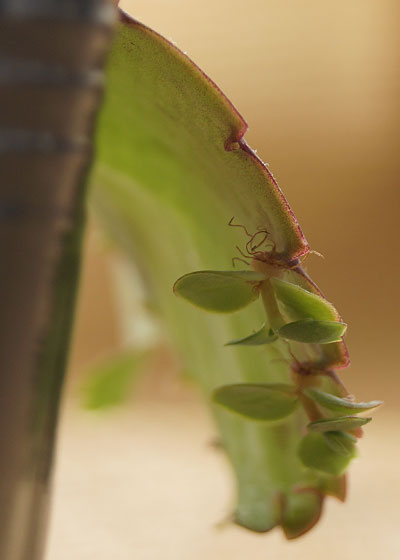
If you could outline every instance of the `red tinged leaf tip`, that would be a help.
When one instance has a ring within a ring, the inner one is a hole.
[[[347,494],[347,478],[346,473],[338,477],[331,477],[324,480],[321,486],[321,490],[322,490],[324,494],[335,497],[341,502],[345,502]]]
[[[281,526],[286,538],[290,540],[300,537],[313,528],[321,517],[324,498],[324,494],[313,488],[303,488],[281,495],[281,502],[282,506],[281,515]]]

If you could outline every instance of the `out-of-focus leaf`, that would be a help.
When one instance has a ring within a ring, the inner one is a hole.
[[[224,345],[229,346],[233,346],[237,345],[248,346],[257,346],[271,343],[277,340],[277,335],[273,333],[269,327],[265,323],[259,330],[245,337],[236,339],[229,342]]]
[[[347,327],[345,323],[330,321],[323,321],[311,319],[303,319],[283,326],[278,330],[278,334],[283,338],[300,342],[314,344],[326,344],[335,342],[341,339]]]
[[[268,421],[281,419],[291,414],[296,408],[298,402],[298,398],[292,386],[281,384],[235,384],[219,387],[213,393],[213,400],[217,403],[252,420]]]
[[[352,454],[356,440],[356,437],[346,432],[342,431],[329,431],[323,433],[326,442],[331,449],[336,453],[346,456],[352,455]]]
[[[304,391],[306,395],[325,408],[332,411],[340,413],[359,413],[367,411],[377,407],[383,404],[383,402],[378,400],[374,401],[357,403],[344,398],[341,398],[317,389],[309,389]]]
[[[146,353],[128,353],[111,358],[95,366],[88,372],[88,376],[82,388],[83,401],[85,408],[93,410],[96,409],[104,409],[121,404],[127,397],[132,385],[140,372]]]
[[[299,456],[304,465],[312,469],[336,476],[341,475],[346,469],[352,458],[356,456],[356,449],[354,443],[350,446],[347,454],[337,453],[327,442],[323,434],[315,432],[309,432],[302,440],[299,447]]]
[[[283,497],[282,516],[282,525],[285,535],[288,539],[293,539],[298,537],[306,532],[316,524],[321,514],[322,506],[322,497],[320,492],[313,490],[305,490],[289,493]]]
[[[371,418],[366,418],[354,416],[346,416],[342,417],[332,418],[326,419],[322,419],[312,422],[308,426],[308,430],[315,432],[340,431],[350,431],[360,427],[366,424],[372,420]]]
[[[249,271],[199,271],[187,274],[178,279],[175,283],[173,287],[175,294],[189,301],[195,305],[209,311],[224,313],[229,313],[241,309],[257,299],[259,296],[259,284],[265,279],[265,275],[255,271],[247,270]]]

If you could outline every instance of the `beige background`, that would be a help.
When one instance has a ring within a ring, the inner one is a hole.
[[[311,256],[306,264],[311,274],[350,325],[347,338],[353,366],[342,374],[348,387],[361,399],[382,398],[388,403],[371,424],[361,445],[361,458],[352,466],[350,499],[345,506],[329,500],[324,518],[317,529],[296,543],[285,543],[278,532],[260,537],[232,527],[218,532],[212,527],[228,511],[232,495],[231,478],[224,459],[209,445],[214,430],[194,391],[181,385],[170,365],[162,375],[154,371],[143,381],[134,401],[120,410],[99,416],[80,411],[74,396],[88,364],[118,347],[118,321],[111,288],[110,257],[95,232],[89,236],[79,311],[59,444],[54,506],[47,560],[79,559],[153,560],[160,557],[178,560],[260,558],[290,559],[295,553],[299,559],[351,560],[357,553],[368,559],[400,557],[399,523],[400,519],[398,408],[400,384],[398,368],[399,262],[398,252],[399,206],[399,25],[400,5],[394,0],[339,0],[331,3],[314,0],[202,0],[138,0],[120,3],[139,19],[178,43],[225,91],[249,123],[248,142],[268,161],[313,248],[325,255],[325,261]],[[159,387],[150,399],[149,386]]]

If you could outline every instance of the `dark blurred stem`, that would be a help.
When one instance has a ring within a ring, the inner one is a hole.
[[[102,68],[111,33],[113,11],[107,0],[0,0],[0,311],[0,560],[38,560],[42,558],[49,498],[49,488],[56,423],[70,336],[80,261],[81,243],[84,220],[85,184],[92,153],[91,145],[94,123],[102,92]]]

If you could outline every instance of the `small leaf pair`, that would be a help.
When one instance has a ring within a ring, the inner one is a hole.
[[[279,329],[278,334],[283,338],[300,342],[309,343],[325,344],[339,341],[343,335],[347,327],[345,323],[338,321],[339,316],[333,305],[319,295],[310,292],[296,285],[278,278],[271,278],[271,283],[282,315],[291,321]]]
[[[243,270],[239,271],[198,271],[186,274],[176,281],[173,288],[175,294],[204,309],[212,312],[229,313],[241,309],[258,298],[261,283],[266,280],[266,276],[262,273],[250,270]],[[306,319],[312,319],[320,321],[337,321],[338,315],[334,307],[323,298],[291,283],[275,278],[270,278],[274,293],[290,320],[295,322]]]
[[[326,321],[319,321],[312,319],[306,319],[287,324],[278,329],[276,333],[264,324],[259,330],[248,336],[230,341],[225,345],[241,345],[252,346],[268,344],[274,342],[278,337],[299,342],[325,344],[335,342],[339,340],[346,330],[346,325],[340,322]]]
[[[288,315],[297,320],[285,324],[275,334],[264,325],[260,330],[245,337],[226,343],[230,345],[243,345],[252,346],[271,343],[279,336],[285,339],[308,343],[326,344],[338,341],[344,333],[347,327],[344,323],[337,321],[337,313],[331,304],[318,295],[309,292],[293,284],[271,277],[271,282],[276,296],[286,310],[289,309]],[[195,305],[209,311],[223,313],[228,313],[236,311],[246,306],[258,298],[262,282],[267,279],[265,275],[256,271],[199,271],[184,275],[174,284],[174,292]]]
[[[342,431],[346,432],[355,430],[371,421],[371,418],[362,418],[348,414],[355,414],[367,411],[381,405],[383,401],[374,401],[363,403],[356,403],[346,399],[312,388],[304,391],[304,394],[313,400],[319,405],[328,410],[334,412],[344,414],[343,416],[331,418],[324,418],[313,422],[308,425],[308,430],[316,432],[321,432]]]
[[[355,436],[351,432],[370,422],[372,418],[364,418],[346,415],[334,418],[325,418],[312,422],[308,426],[309,433],[303,439],[299,448],[299,456],[305,466],[328,474],[339,475],[344,472],[352,458],[356,457]],[[360,413],[374,408],[381,405],[383,401],[373,401],[359,404],[313,388],[304,391],[305,395],[327,410],[338,413]]]

